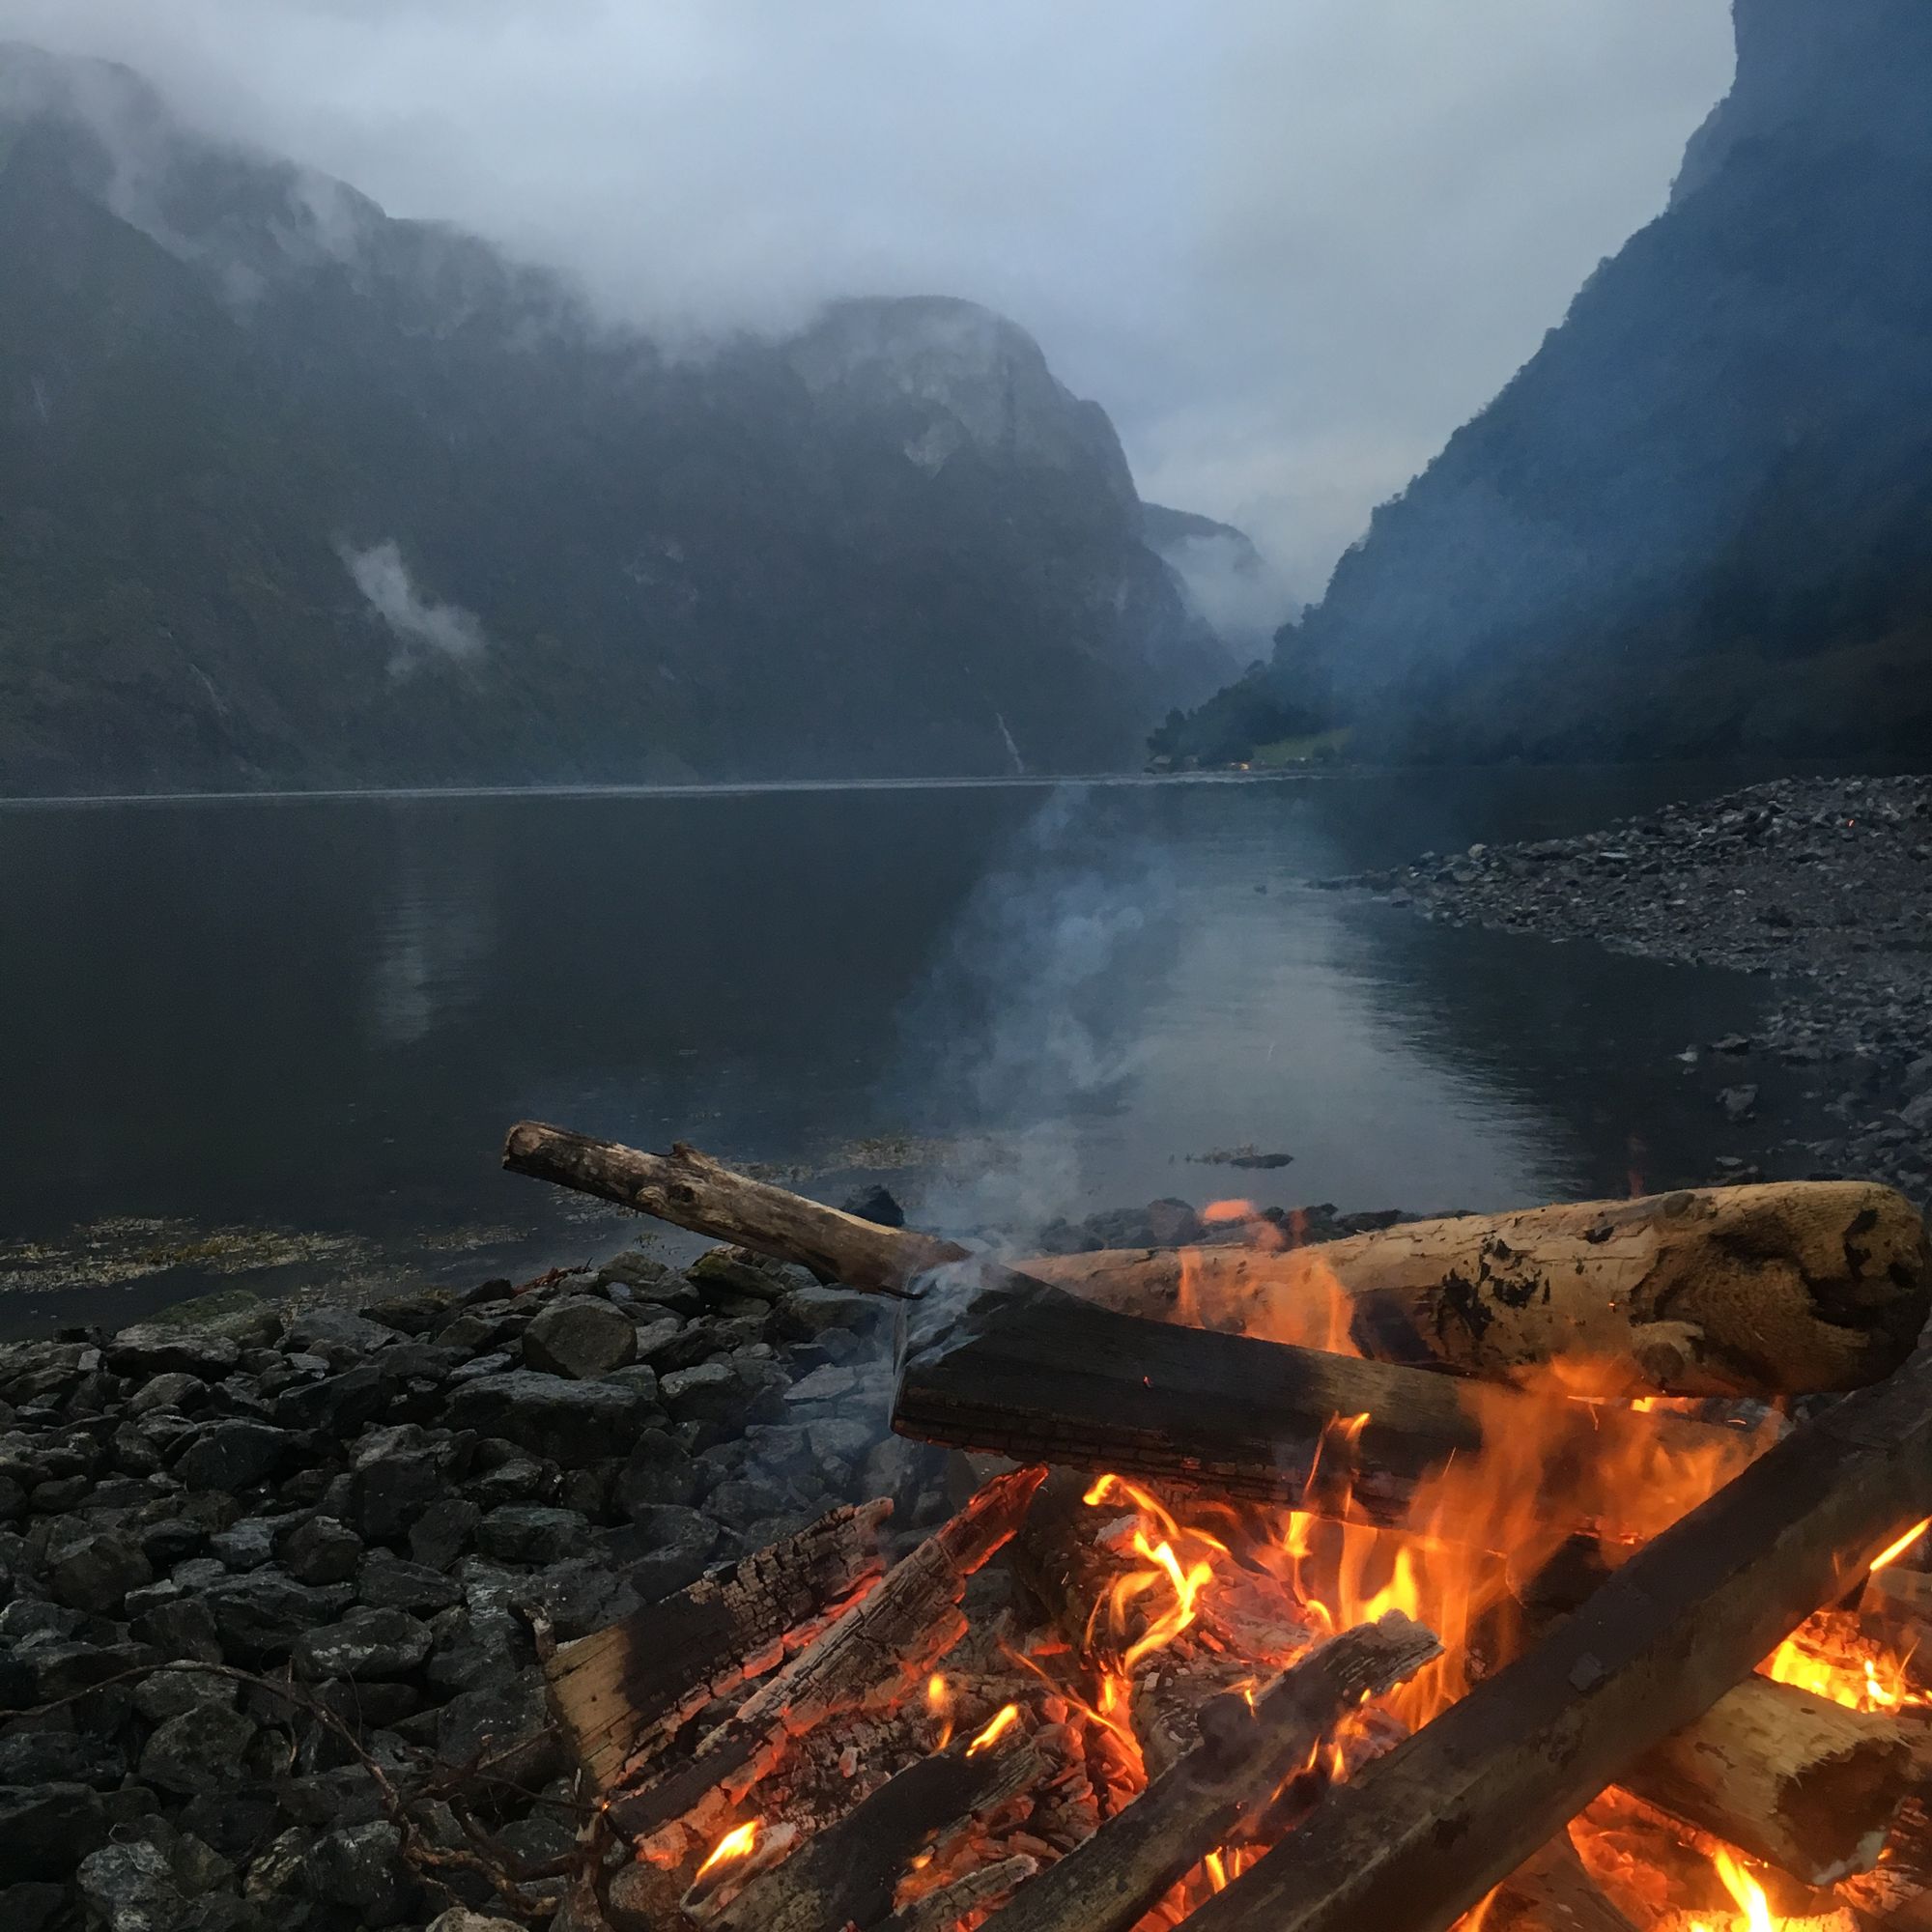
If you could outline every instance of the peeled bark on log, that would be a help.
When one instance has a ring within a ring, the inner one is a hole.
[[[909,1765],[774,1870],[755,1878],[712,1922],[726,1932],[827,1932],[827,1928],[856,1926],[863,1932],[890,1917],[896,1884],[914,1856],[949,1828],[996,1809],[1026,1789],[1045,1769],[1038,1752],[1017,1732],[980,1750],[965,1741]]]
[[[1265,1807],[1283,1782],[1303,1766],[1321,1740],[1367,1697],[1387,1691],[1441,1654],[1435,1636],[1398,1612],[1334,1637],[1282,1675],[1249,1706],[1241,1697],[1222,1697],[1203,1715],[1204,1741],[1084,1844],[1023,1887],[988,1923],[992,1932],[1127,1932],[1174,1885]]]
[[[1637,1760],[1617,1781],[1636,1796],[1786,1871],[1809,1886],[1825,1888],[1875,1865],[1911,1786],[1911,1750],[1894,1719],[1855,1712],[1801,1689],[1753,1675],[1743,1680],[1696,1721]]]
[[[746,1557],[728,1572],[712,1575],[610,1627],[560,1648],[544,1668],[551,1704],[598,1791],[639,1775],[707,1703],[781,1663],[785,1653],[811,1640],[817,1620],[843,1609],[851,1596],[885,1571],[877,1534],[892,1506],[879,1502],[838,1509],[790,1537]]]
[[[1635,1554],[1581,1609],[1528,1653],[1327,1797],[1314,1817],[1196,1914],[1189,1932],[1338,1932],[1372,1924],[1383,1932],[1443,1932],[1628,1767],[1710,1708],[1811,1610],[1836,1598],[1905,1527],[1932,1511],[1932,1354],[1918,1353],[1882,1386],[1854,1395],[1796,1430],[1715,1496]]]
[[[1403,1224],[1354,1237],[1270,1253],[1236,1247],[1103,1252],[1024,1261],[1025,1270],[1120,1311],[1282,1340],[1318,1341],[1334,1324],[1371,1357],[1490,1377],[1516,1375],[1557,1356],[1594,1358],[1631,1394],[1777,1396],[1850,1389],[1878,1379],[1905,1359],[1932,1309],[1932,1270],[1921,1216],[1900,1193],[1876,1184],[1851,1182],[1770,1183]]]
[[[1025,1270],[1117,1311],[1299,1342],[1322,1340],[1333,1313],[1365,1356],[1502,1378],[1559,1354],[1596,1356],[1635,1392],[1768,1395],[1841,1390],[1875,1380],[1904,1360],[1932,1309],[1932,1267],[1920,1216],[1892,1189],[1854,1182],[1792,1181],[1399,1225],[1362,1236],[1270,1254],[1235,1246],[1036,1258]],[[526,1121],[511,1130],[502,1158],[508,1169],[608,1199],[706,1235],[793,1261],[860,1290],[903,1294],[923,1270],[963,1258],[957,1245],[912,1231],[887,1229],[746,1177],[680,1145],[665,1157]]]
[[[614,1829],[639,1838],[687,1820],[699,1830],[730,1807],[774,1762],[788,1739],[803,1735],[833,1715],[889,1707],[967,1633],[958,1605],[968,1578],[1012,1536],[1046,1471],[1026,1467],[993,1479],[955,1516],[898,1563],[875,1587],[772,1678],[725,1723],[704,1737],[689,1761],[649,1786],[612,1800],[609,1813]]]
[[[1403,1524],[1417,1482],[1455,1454],[1470,1454],[1503,1434],[1543,1444],[1550,1495],[1588,1493],[1588,1471],[1614,1467],[1624,1474],[1587,1522],[1622,1530],[1646,1527],[1645,1459],[1661,1452],[1706,1452],[1742,1463],[1750,1450],[1737,1434],[1677,1417],[1563,1402],[1378,1362],[1121,1316],[978,1259],[929,1273],[906,1324],[893,1422],[898,1433],[956,1448],[1207,1487],[1223,1496],[1276,1502],[1372,1522]],[[1346,1457],[1320,1457],[1324,1435],[1335,1418],[1369,1417]]]

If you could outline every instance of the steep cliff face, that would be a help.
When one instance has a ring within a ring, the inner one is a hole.
[[[0,305],[0,790],[288,782],[495,781],[1002,771],[1122,765],[1164,705],[1212,688],[1230,662],[1140,535],[1133,485],[1104,412],[1066,394],[1023,330],[966,303],[847,303],[791,344],[742,340],[678,359],[586,314],[567,285],[444,226],[395,220],[343,184],[195,135],[124,70],[0,48],[0,260],[26,265]]]
[[[1216,701],[1195,740],[1219,745],[1319,714],[1353,723],[1358,750],[1439,756],[1660,755],[1743,747],[1932,750],[1932,10],[1917,0],[1739,0],[1738,84],[1693,141],[1671,207],[1601,268],[1532,360],[1399,498],[1378,510],[1366,538],[1340,562],[1323,601],[1281,634],[1271,673]]]

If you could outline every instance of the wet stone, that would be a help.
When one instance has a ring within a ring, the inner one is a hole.
[[[623,1368],[635,1358],[637,1329],[625,1314],[608,1301],[594,1296],[579,1296],[553,1301],[532,1319],[523,1335],[524,1360],[531,1370],[580,1379],[594,1379]]]

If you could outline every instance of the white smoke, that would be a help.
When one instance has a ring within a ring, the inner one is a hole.
[[[1246,657],[1267,654],[1275,631],[1300,609],[1283,574],[1241,539],[1220,534],[1187,535],[1158,548],[1158,554],[1179,579],[1193,608],[1229,645]]]
[[[405,676],[434,658],[459,663],[475,659],[488,643],[477,618],[457,606],[431,601],[419,594],[396,541],[389,540],[359,550],[344,544],[337,551],[359,590],[387,625],[398,644],[388,666],[392,676]]]

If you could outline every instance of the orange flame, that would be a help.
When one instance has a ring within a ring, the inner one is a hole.
[[[926,1690],[927,1708],[941,1724],[940,1733],[934,1746],[934,1750],[944,1750],[950,1743],[953,1732],[954,1719],[952,1697],[945,1676],[935,1671],[928,1680]]]
[[[734,1829],[724,1835],[696,1870],[694,1882],[701,1880],[715,1868],[750,1855],[755,1844],[759,1830],[757,1821],[750,1821]]]
[[[966,1755],[971,1756],[988,1748],[1016,1725],[1019,1720],[1019,1710],[1016,1704],[1008,1702],[968,1745]]]
[[[1928,1518],[1908,1531],[1872,1560],[1868,1570],[1874,1574],[1887,1568],[1910,1550],[1932,1525],[1932,1518]]]

